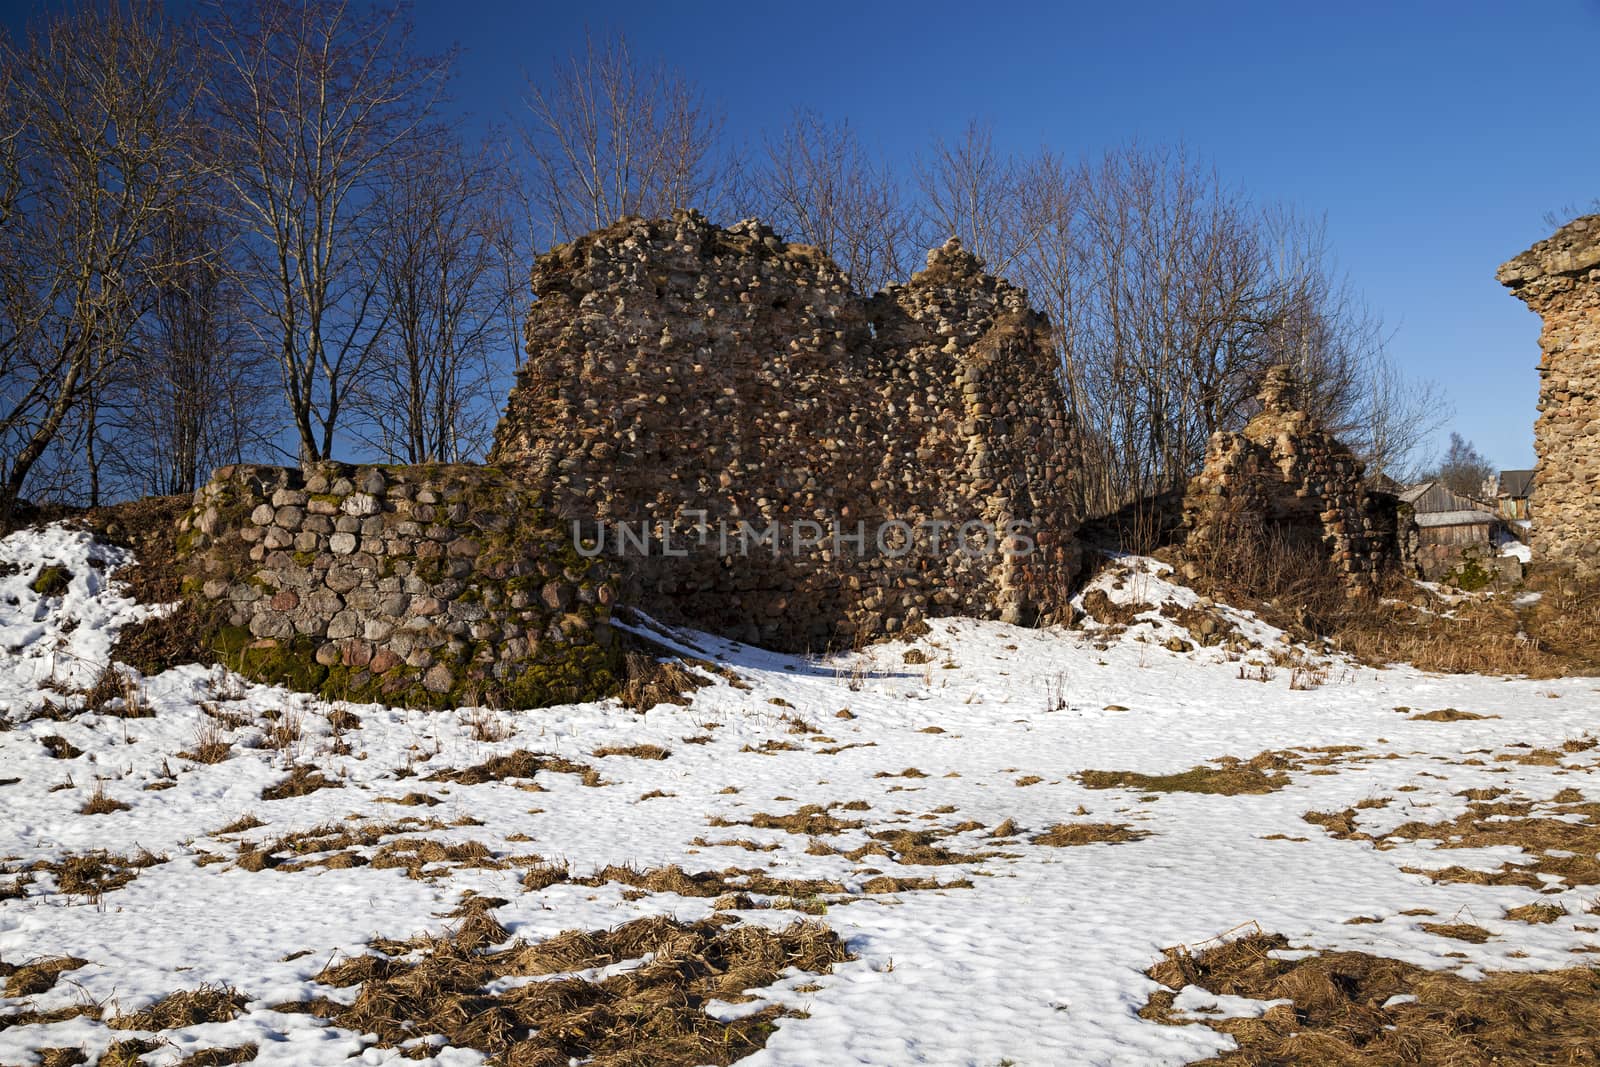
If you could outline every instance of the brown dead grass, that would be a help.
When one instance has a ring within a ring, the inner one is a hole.
[[[90,903],[98,903],[105,894],[121,888],[133,881],[143,869],[167,862],[169,857],[144,851],[126,856],[99,850],[68,855],[54,861],[39,861],[26,865],[0,865],[0,875],[16,875],[11,896],[19,898],[24,896],[36,873],[51,873],[55,878],[57,891],[68,896],[85,898]]]
[[[534,779],[539,772],[583,774],[594,773],[591,767],[557,756],[520,749],[510,753],[493,757],[479,764],[466,768],[444,770],[428,776],[425,780],[431,782],[451,782],[463,785],[475,785],[511,779]]]
[[[1086,770],[1074,776],[1088,789],[1123,788],[1143,792],[1188,792],[1218,795],[1265,794],[1282,788],[1291,782],[1287,771],[1300,769],[1302,761],[1295,753],[1266,751],[1248,760],[1225,756],[1212,761],[1216,766],[1198,766],[1188,771],[1164,775],[1149,775],[1131,771]]]
[[[841,819],[831,814],[831,810],[842,805],[836,802],[825,806],[812,804],[803,806],[795,812],[783,815],[756,813],[747,820],[731,820],[718,816],[708,819],[709,825],[720,827],[743,825],[761,829],[779,829],[788,833],[815,836],[840,833],[862,827],[864,823],[859,820]]]
[[[175,992],[139,1012],[112,1016],[105,1023],[114,1029],[156,1032],[201,1024],[230,1021],[242,1012],[247,999],[232,987],[207,985],[191,990]]]
[[[1043,833],[1028,839],[1034,844],[1056,847],[1068,847],[1098,843],[1117,843],[1137,841],[1150,836],[1148,831],[1134,829],[1126,824],[1106,823],[1079,823],[1075,824],[1056,824]]]
[[[261,799],[268,801],[301,797],[322,789],[343,787],[342,782],[324,777],[319,770],[307,764],[296,764],[285,778],[274,784],[262,789]]]
[[[105,793],[103,783],[97,782],[94,790],[79,809],[79,813],[85,815],[101,815],[130,810],[130,805],[112,798]]]
[[[1500,717],[1461,711],[1454,708],[1444,708],[1424,713],[1420,713],[1409,716],[1411,721],[1453,722],[1489,719]]]
[[[1437,881],[1546,888],[1542,874],[1561,879],[1570,887],[1600,884],[1600,802],[1559,802],[1555,797],[1540,806],[1528,799],[1510,799],[1504,790],[1484,791],[1484,799],[1470,801],[1465,812],[1455,818],[1437,822],[1409,821],[1386,832],[1380,840],[1358,829],[1355,810],[1307,813],[1304,818],[1339,838],[1367,842],[1380,851],[1392,847],[1398,841],[1436,841],[1439,849],[1482,848],[1508,846],[1520,849],[1529,858],[1523,863],[1507,863],[1495,870],[1478,870],[1454,865],[1435,870],[1405,867],[1405,872],[1425,874]],[[1557,797],[1571,797],[1575,792],[1562,791]]]
[[[441,1034],[454,1046],[478,1049],[506,1067],[557,1067],[575,1059],[599,1067],[728,1065],[760,1049],[786,1011],[773,1005],[730,1023],[718,1023],[702,1010],[706,1000],[749,1001],[749,990],[769,986],[790,969],[823,974],[850,957],[839,937],[820,925],[804,921],[776,931],[741,924],[722,914],[689,925],[664,918],[640,919],[609,931],[569,931],[539,944],[518,943],[497,952],[485,949],[506,939],[485,906],[468,908],[451,934],[416,945],[384,946],[420,950],[416,958],[361,957],[364,962],[348,971],[326,973],[325,981],[362,985],[354,1003],[345,1008],[326,1000],[307,1006],[339,1026],[375,1036],[380,1047],[395,1047],[423,1035]],[[574,972],[649,957],[642,965],[596,983],[572,976]],[[561,975],[489,996],[483,989],[496,978]]]
[[[1288,1064],[1367,1065],[1415,1064],[1469,1067],[1512,1064],[1600,1064],[1600,970],[1585,968],[1539,973],[1490,973],[1478,981],[1360,952],[1325,952],[1294,960],[1275,959],[1268,953],[1289,947],[1284,937],[1257,933],[1193,955],[1175,948],[1147,974],[1167,988],[1154,993],[1140,1014],[1157,1022],[1192,1024],[1195,1020],[1172,1013],[1173,992],[1191,983],[1214,993],[1261,999],[1288,999],[1293,1004],[1273,1007],[1258,1019],[1198,1019],[1202,1024],[1231,1035],[1240,1047],[1204,1063],[1260,1066]],[[1384,1007],[1395,996],[1414,996],[1418,1000]]]
[[[68,956],[41,958],[15,968],[5,978],[4,990],[7,997],[23,997],[43,993],[54,987],[61,974],[85,966],[88,961],[81,958]]]
[[[685,663],[677,659],[660,659],[636,650],[629,650],[624,657],[624,667],[627,678],[619,698],[625,706],[640,714],[662,703],[684,706],[691,704],[693,691],[713,683],[710,678],[688,669]],[[712,665],[699,661],[690,661],[695,665],[715,669]]]
[[[592,754],[595,758],[602,758],[610,756],[626,756],[648,760],[666,760],[670,755],[670,751],[662,747],[651,744],[637,744],[626,746],[607,746],[595,749]]]

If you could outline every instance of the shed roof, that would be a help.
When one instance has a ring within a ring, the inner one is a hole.
[[[1488,512],[1476,509],[1415,513],[1415,521],[1419,527],[1429,528],[1453,526],[1492,524],[1496,521],[1496,517]]]

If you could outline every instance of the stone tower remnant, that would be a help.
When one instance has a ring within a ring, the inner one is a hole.
[[[1600,572],[1600,213],[1576,219],[1498,268],[1497,279],[1541,318],[1538,417],[1535,426],[1536,469],[1530,507],[1531,521],[1530,542],[1536,561],[1554,563],[1588,573]]]

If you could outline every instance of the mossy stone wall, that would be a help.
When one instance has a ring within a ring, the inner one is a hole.
[[[208,623],[208,639],[219,659],[253,677],[332,697],[440,707],[481,703],[527,708],[609,695],[616,687],[619,658],[609,623],[615,581],[605,561],[580,557],[566,530],[547,521],[538,494],[492,467],[462,465],[354,466],[329,462],[300,469],[244,465],[220,468],[195,495],[193,510],[179,523],[185,594],[198,602]]]

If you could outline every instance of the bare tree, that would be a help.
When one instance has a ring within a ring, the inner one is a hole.
[[[829,123],[813,112],[799,111],[783,132],[765,140],[763,156],[746,176],[741,211],[759,215],[791,239],[819,247],[846,271],[857,289],[870,292],[903,275],[914,221],[888,168],[872,160],[848,123]]]
[[[1000,153],[994,148],[992,127],[973,120],[956,140],[936,139],[929,155],[918,160],[915,170],[923,222],[923,243],[933,244],[953,235],[960,237],[964,246],[979,256],[994,274],[1010,277],[1018,273],[1023,258],[1042,238],[1054,219],[1048,199],[1037,196],[1038,164]]]
[[[185,193],[191,171],[187,143],[193,106],[193,83],[184,45],[153,4],[111,5],[51,20],[19,41],[0,42],[7,73],[5,140],[0,154],[5,202],[0,217],[0,451],[0,522],[8,518],[35,468],[74,418],[86,418],[92,447],[94,406],[100,391],[126,356],[129,337],[147,303],[162,251],[152,237],[165,214]],[[91,479],[98,466],[90,456]]]
[[[1495,467],[1488,459],[1478,452],[1474,445],[1458,433],[1452,432],[1447,450],[1440,463],[1435,476],[1447,489],[1464,497],[1479,498],[1485,495],[1485,486],[1495,474]]]
[[[471,157],[454,136],[440,130],[429,149],[404,159],[377,204],[382,218],[375,241],[380,283],[374,298],[389,326],[378,346],[360,401],[363,438],[392,460],[411,463],[463,461],[484,453],[498,417],[496,387],[517,360],[514,336],[505,331],[505,312],[512,304],[525,254],[515,236],[511,173],[485,150]]]
[[[1452,416],[1453,412],[1434,383],[1407,378],[1386,354],[1380,352],[1368,365],[1365,380],[1366,391],[1354,444],[1365,465],[1369,479],[1386,478],[1398,484],[1408,484],[1422,477],[1419,457],[1424,446]]]
[[[266,437],[275,420],[266,411],[272,390],[272,361],[263,353],[248,327],[243,297],[232,259],[238,245],[208,196],[201,195],[168,214],[156,236],[163,266],[155,273],[153,301],[132,337],[130,359],[113,384],[103,424],[112,445],[107,465],[123,487],[138,494],[188,493],[212,467],[240,461]]]
[[[542,237],[553,245],[631,215],[658,216],[686,206],[715,211],[726,188],[728,169],[717,150],[723,119],[681,73],[663,63],[645,65],[636,60],[625,37],[619,35],[598,43],[586,32],[583,50],[555,63],[545,80],[530,81],[523,138],[531,161],[531,195]]]
[[[373,245],[380,191],[392,167],[408,156],[437,101],[450,58],[417,56],[411,49],[411,28],[397,5],[359,13],[349,2],[303,3],[296,0],[214,0],[204,33],[216,67],[207,101],[216,129],[213,149],[231,193],[230,207],[246,238],[244,268],[262,339],[275,353],[302,463],[328,457],[334,447],[336,428],[385,324],[374,297],[380,284]]]

